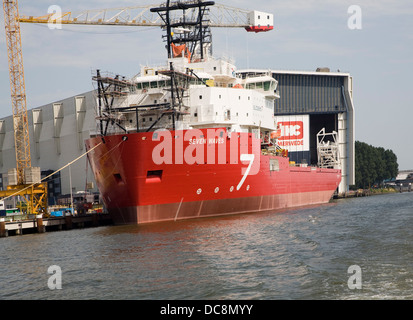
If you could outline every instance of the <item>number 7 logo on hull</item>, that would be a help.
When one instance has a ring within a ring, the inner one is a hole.
[[[253,154],[241,154],[240,156],[240,160],[243,161],[250,161],[248,166],[241,180],[237,186],[237,191],[240,190],[240,189],[245,181],[245,180],[249,173],[253,164],[255,157],[255,155]]]

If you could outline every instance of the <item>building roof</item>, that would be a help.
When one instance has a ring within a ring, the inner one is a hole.
[[[318,71],[307,71],[291,70],[287,70],[265,69],[240,69],[242,70],[237,70],[238,73],[248,73],[246,72],[262,73],[269,72],[279,74],[287,74],[308,75],[313,75],[334,76],[339,76],[346,77],[350,76],[350,73],[346,72],[339,72],[341,71],[334,72],[328,71],[330,72]]]

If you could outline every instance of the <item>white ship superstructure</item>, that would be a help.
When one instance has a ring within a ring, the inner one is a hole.
[[[131,80],[126,82],[121,94],[114,98],[114,102],[111,107],[112,117],[119,125],[111,128],[118,131],[132,132],[161,129],[172,130],[172,125],[171,121],[173,116],[170,103],[174,99],[178,100],[175,107],[176,111],[175,129],[181,129],[223,127],[227,128],[228,132],[251,132],[257,134],[260,130],[263,135],[269,135],[270,131],[275,130],[274,115],[274,99],[279,98],[277,91],[277,82],[270,73],[246,78],[242,78],[237,74],[235,65],[229,61],[222,59],[207,58],[203,61],[190,63],[186,57],[169,58],[166,66],[153,67],[143,66],[140,73]],[[183,94],[177,99],[171,97],[171,81],[176,81],[172,86]],[[176,75],[182,75],[173,79],[168,73],[172,67]]]

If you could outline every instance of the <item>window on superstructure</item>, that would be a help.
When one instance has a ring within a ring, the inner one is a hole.
[[[138,88],[136,89],[140,89],[138,90],[142,89],[142,83],[137,83],[136,87]]]
[[[199,95],[199,100],[202,100],[202,95]]]
[[[270,81],[266,81],[265,83],[264,81],[264,91],[269,91],[270,89]]]
[[[151,82],[151,88],[157,88],[158,86],[157,82],[155,81],[153,82]]]

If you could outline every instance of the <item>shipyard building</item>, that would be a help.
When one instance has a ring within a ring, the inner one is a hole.
[[[271,70],[272,75],[278,82],[277,92],[281,98],[275,100],[274,112],[277,120],[281,125],[282,137],[278,142],[280,146],[288,150],[290,159],[298,164],[316,165],[319,161],[318,156],[318,134],[321,140],[322,133],[336,133],[334,142],[330,135],[325,138],[332,143],[337,143],[337,164],[342,171],[342,179],[338,190],[339,194],[348,191],[350,185],[355,184],[355,155],[354,151],[355,131],[353,96],[353,82],[350,74],[342,72],[332,72],[327,68],[318,68],[314,71],[289,71]],[[268,70],[242,70],[238,72],[244,76],[253,76],[268,72]]]
[[[88,169],[86,156],[80,157],[85,153],[84,140],[88,138],[95,129],[95,96],[93,91],[28,110],[28,115],[31,155],[31,163],[33,167],[40,167],[42,178],[50,176],[47,180],[48,184],[48,199],[49,205],[56,204],[61,200],[60,204],[70,204],[71,188],[73,197],[77,194],[86,190],[97,193],[92,172]],[[8,169],[16,167],[15,149],[13,127],[13,115],[0,120],[0,187],[3,191],[8,185]],[[67,168],[65,166],[73,161]],[[75,161],[79,156],[79,160]]]
[[[342,180],[338,190],[339,194],[348,191],[349,185],[354,184],[354,110],[352,92],[352,78],[349,73],[331,72],[325,68],[312,72],[271,70],[272,75],[278,82],[277,92],[281,98],[275,100],[275,119],[280,123],[284,138],[279,140],[280,145],[289,151],[290,160],[299,164],[316,164],[318,160],[317,149],[317,135],[323,130],[327,133],[335,132],[338,146],[338,164],[342,171]],[[82,94],[36,108],[28,110],[32,161],[32,166],[41,168],[43,177],[48,176],[48,196],[49,204],[60,204],[71,195],[75,196],[83,192],[98,193],[92,172],[89,168],[85,151],[84,140],[96,133],[96,95],[93,90]],[[5,189],[8,184],[8,169],[15,167],[15,156],[13,126],[13,116],[0,119],[0,189]],[[268,73],[268,70],[244,70],[238,72],[240,76]]]

